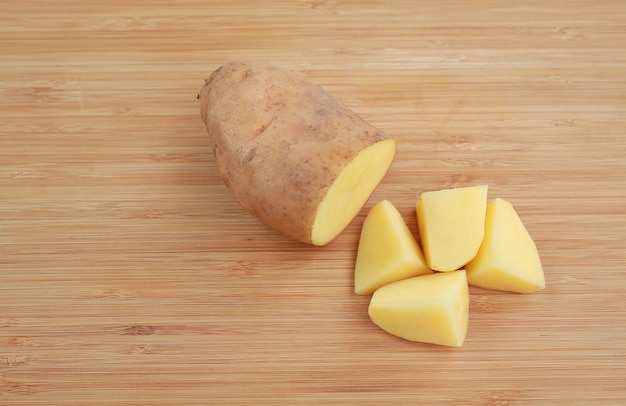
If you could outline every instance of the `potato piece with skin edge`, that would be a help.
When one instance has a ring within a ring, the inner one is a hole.
[[[225,64],[210,75],[199,94],[201,113],[211,140],[219,171],[226,185],[239,203],[262,223],[291,238],[318,246],[326,245],[345,229],[358,213],[387,173],[395,156],[396,142],[335,99],[319,86],[297,74],[283,69],[261,64],[235,61]]]
[[[462,267],[476,255],[484,236],[484,224],[487,201],[487,185],[474,186],[432,191],[422,193],[418,201],[416,208],[421,244],[428,266],[434,270],[444,272],[454,271]]]
[[[469,319],[469,291],[465,269],[452,272],[438,273],[415,277],[391,283],[380,288],[373,295],[369,305],[368,312],[372,321],[388,333],[410,341],[414,341],[456,347],[462,346],[466,337]]]
[[[477,254],[466,266],[467,275],[469,284],[482,288],[520,293],[530,293],[545,288],[545,277],[536,245],[518,215],[512,204],[504,199],[496,198],[487,205],[485,224],[485,236]]]
[[[366,295],[373,293],[378,288],[395,281],[432,273],[425,263],[425,259],[417,242],[401,215],[392,203],[387,200],[383,200],[374,206],[369,212],[364,221],[360,237],[355,268],[355,294]]]

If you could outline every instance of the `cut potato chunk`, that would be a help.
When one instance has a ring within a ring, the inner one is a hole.
[[[382,287],[375,292],[371,299],[368,311],[370,317],[373,322],[387,332],[407,340],[449,346],[460,347],[464,342],[467,331],[469,315],[469,292],[465,269],[453,272],[439,273],[415,277],[395,282]]]
[[[378,142],[364,149],[346,166],[329,188],[325,196],[318,207],[312,227],[311,238],[313,244],[319,246],[326,245],[345,229],[363,206],[386,174],[393,161],[396,151],[396,142],[393,138]]]
[[[416,208],[421,243],[427,264],[431,269],[444,272],[457,270],[474,258],[484,237],[484,231],[488,185],[475,186],[425,192],[421,195]]]
[[[528,293],[545,288],[545,282],[543,270],[539,255],[535,244],[511,203],[497,197],[487,207],[485,223],[485,237],[475,258],[466,265],[468,281],[472,285],[488,289],[507,291],[521,293]]]
[[[401,215],[391,202],[383,200],[372,208],[368,214],[363,224],[358,249],[355,270],[355,293],[363,295],[370,294],[382,286],[392,282],[420,275],[433,273],[427,266],[422,252],[413,235]]]

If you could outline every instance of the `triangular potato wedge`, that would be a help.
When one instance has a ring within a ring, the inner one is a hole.
[[[474,186],[425,192],[419,198],[416,209],[421,243],[427,264],[433,270],[445,272],[459,269],[475,257],[483,238],[487,200],[487,185]]]
[[[459,347],[463,345],[467,333],[469,308],[469,292],[465,269],[452,272],[438,273],[415,277],[392,283],[377,290],[371,299],[368,311],[370,317],[373,322],[387,332],[407,340],[449,346]]]
[[[363,295],[371,294],[377,289],[382,286],[395,281],[415,276],[432,273],[426,264],[421,250],[409,228],[398,211],[389,200],[383,200],[372,208],[368,214],[363,224],[358,249],[355,270],[355,293]]]
[[[485,237],[475,258],[466,266],[468,281],[472,285],[488,289],[507,291],[521,293],[529,293],[545,288],[545,278],[538,251],[534,242],[511,203],[503,199],[495,198],[487,207],[485,225]]]

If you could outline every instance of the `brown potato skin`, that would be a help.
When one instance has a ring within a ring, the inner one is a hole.
[[[388,137],[327,93],[324,89],[298,74],[280,68],[257,63],[234,61],[221,66],[209,76],[199,94],[201,114],[211,140],[219,170],[224,182],[239,203],[262,223],[291,238],[311,244],[311,230],[318,206],[324,197],[329,187],[349,162],[363,149]]]

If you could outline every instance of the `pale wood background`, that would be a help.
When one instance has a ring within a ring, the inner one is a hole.
[[[9,405],[168,404],[298,404],[489,405],[624,404],[626,397],[626,2],[585,0],[467,1],[68,1],[3,0],[0,4],[0,403]],[[206,75],[223,63],[235,59],[259,60],[290,68],[310,77],[399,142],[398,156],[387,178],[346,232],[328,247],[316,248],[285,239],[260,225],[235,203],[219,178],[195,97]],[[367,209],[383,198],[393,201],[415,231],[414,206],[421,190],[486,183],[491,196],[512,200],[538,245],[545,268],[548,289],[526,296],[472,289],[470,328],[464,348],[454,349],[406,342],[379,331],[367,318],[368,298],[352,294],[353,265],[360,227]]]

